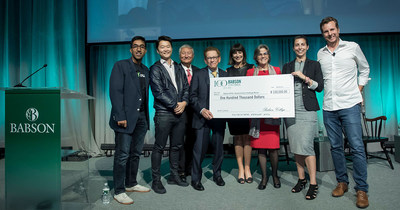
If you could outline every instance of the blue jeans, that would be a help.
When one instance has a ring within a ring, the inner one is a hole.
[[[368,192],[367,175],[367,164],[363,141],[362,140],[362,132],[360,110],[360,103],[350,108],[333,111],[323,111],[324,124],[331,144],[331,153],[335,169],[336,178],[338,182],[342,182],[349,183],[347,174],[346,159],[344,153],[344,147],[342,126],[347,135],[353,160],[353,178],[356,184],[355,191],[360,190]]]
[[[136,178],[137,176],[140,156],[143,148],[144,140],[145,135],[147,131],[147,122],[145,112],[141,112],[137,121],[136,126],[132,134],[115,132],[115,149],[113,171],[114,187],[115,195],[125,192],[125,187],[132,187],[138,184]]]

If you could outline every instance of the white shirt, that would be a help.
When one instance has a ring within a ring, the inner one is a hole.
[[[171,58],[171,65],[169,65],[167,61],[163,59],[160,59],[161,64],[166,68],[172,82],[177,91],[178,91],[175,75],[174,62]]]
[[[208,68],[209,76],[209,78],[214,78],[214,75],[213,77],[211,69]],[[216,73],[217,71],[217,76],[215,77],[219,77],[219,68],[217,68]]]
[[[192,66],[190,64],[190,66],[188,69],[185,65],[181,64],[185,72],[186,76],[188,76],[188,71],[186,70],[189,70],[190,74],[193,76]]]
[[[364,86],[368,83],[370,70],[369,65],[361,49],[357,43],[353,42],[343,41],[340,38],[338,47],[332,53],[327,46],[320,49],[317,54],[318,60],[321,65],[321,69],[323,74],[324,84],[324,95],[323,110],[332,111],[343,109],[350,108],[359,103],[362,102],[362,97],[358,87],[359,85]],[[357,80],[357,74],[359,73],[358,78],[358,83]]]

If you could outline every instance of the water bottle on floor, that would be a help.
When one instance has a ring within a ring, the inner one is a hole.
[[[109,204],[111,199],[110,193],[110,189],[107,182],[105,183],[104,184],[102,198],[103,205],[104,204]]]
[[[319,141],[323,141],[324,140],[324,136],[323,129],[322,127],[319,127],[318,136],[319,134],[318,139],[319,137]]]

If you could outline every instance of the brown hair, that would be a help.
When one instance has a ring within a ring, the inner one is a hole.
[[[335,22],[336,28],[339,29],[339,27],[337,19],[334,18],[329,16],[330,17],[326,17],[323,19],[322,20],[320,24],[320,29],[322,34],[323,33],[322,28],[322,26],[332,21]]]
[[[207,47],[204,51],[204,59],[207,59],[206,54],[208,51],[216,51],[218,55],[219,58],[221,56],[220,53],[219,49],[215,47],[211,46]]]
[[[260,54],[260,50],[263,48],[266,49],[269,59],[268,60],[268,64],[270,63],[271,59],[271,54],[268,46],[264,44],[259,44],[261,45],[257,45],[259,46],[255,49],[253,58],[258,66],[257,56]]]

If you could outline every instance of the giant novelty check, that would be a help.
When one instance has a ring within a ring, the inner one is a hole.
[[[215,118],[263,118],[286,117],[295,117],[294,106],[294,87],[293,76],[289,74],[283,75],[256,76],[242,77],[228,77],[212,78],[210,82],[210,110]]]

